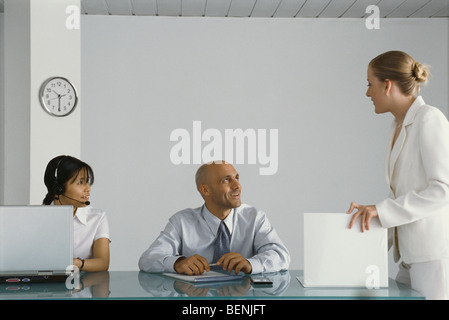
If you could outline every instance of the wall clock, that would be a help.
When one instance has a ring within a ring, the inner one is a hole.
[[[74,86],[68,79],[61,77],[52,77],[42,83],[39,94],[40,102],[45,111],[54,116],[61,117],[69,115],[75,108],[77,104],[78,98],[76,90]]]

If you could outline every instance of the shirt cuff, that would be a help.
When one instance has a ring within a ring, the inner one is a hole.
[[[186,258],[183,256],[168,256],[166,257],[165,257],[163,262],[164,268],[167,272],[172,272],[176,273],[175,269],[174,268],[174,263],[180,258]]]
[[[251,258],[247,259],[251,265],[252,269],[251,274],[263,273],[263,268],[262,264],[256,259],[254,258]]]
[[[101,238],[107,238],[111,244],[111,240],[110,237],[108,233],[103,233],[105,234],[100,234],[95,236],[94,241],[95,241]]]
[[[387,213],[386,215],[385,213],[388,212],[388,206],[387,201],[391,201],[391,199],[386,199],[375,205],[378,213],[378,217],[381,225],[383,228],[388,228],[392,227],[391,224],[391,223],[388,218],[389,218]]]

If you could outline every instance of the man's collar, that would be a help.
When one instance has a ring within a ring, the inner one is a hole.
[[[220,224],[221,220],[208,210],[207,206],[204,204],[202,208],[202,213],[203,217],[211,229],[213,233],[216,233]],[[233,218],[235,211],[238,208],[232,208],[230,212],[224,220],[223,220],[226,224],[230,232],[231,233],[232,233],[233,225]]]

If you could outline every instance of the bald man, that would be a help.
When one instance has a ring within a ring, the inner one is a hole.
[[[205,271],[210,271],[210,264],[215,264],[224,270],[251,274],[265,272],[274,272],[288,269],[290,258],[288,251],[267,218],[265,213],[241,202],[241,192],[242,188],[239,182],[239,174],[231,164],[221,161],[202,165],[198,170],[195,177],[197,188],[204,200],[204,204],[198,208],[179,211],[172,216],[165,228],[157,238],[141,256],[139,262],[139,267],[142,271],[153,272],[174,272],[191,275],[201,274]],[[217,258],[216,246],[223,222],[229,239],[229,252],[225,252]]]

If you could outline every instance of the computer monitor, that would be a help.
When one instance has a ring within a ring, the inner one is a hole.
[[[43,206],[0,206],[0,275],[4,281],[19,276],[23,277],[34,276],[43,276],[43,278],[51,278],[52,276],[65,274],[67,268],[73,264],[73,206]]]

